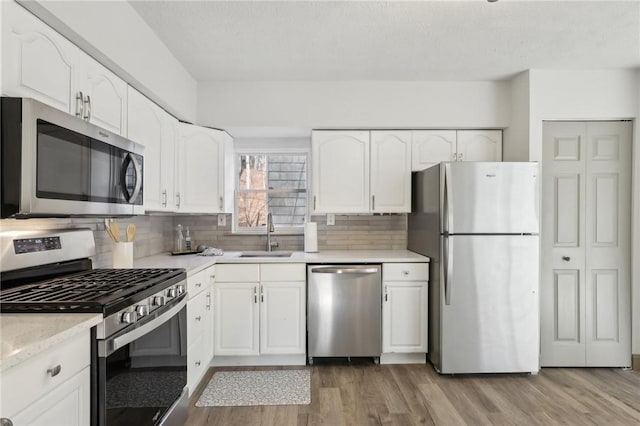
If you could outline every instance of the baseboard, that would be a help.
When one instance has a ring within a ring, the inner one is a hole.
[[[632,357],[632,369],[636,371],[640,371],[640,354],[633,354]]]
[[[245,366],[263,366],[306,365],[307,360],[306,355],[302,354],[303,355],[270,355],[248,356],[214,356],[209,366],[216,367]]]
[[[426,364],[426,353],[383,353],[380,357],[380,364]]]

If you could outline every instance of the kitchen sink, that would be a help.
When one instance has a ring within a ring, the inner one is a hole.
[[[290,257],[293,253],[289,251],[274,251],[270,252],[264,251],[247,251],[241,253],[239,257]]]

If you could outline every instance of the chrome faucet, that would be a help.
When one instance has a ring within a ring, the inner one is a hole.
[[[268,212],[267,219],[267,235],[266,250],[267,252],[271,252],[273,248],[274,247],[278,247],[279,245],[277,241],[271,241],[271,235],[275,230],[272,218],[272,214]]]

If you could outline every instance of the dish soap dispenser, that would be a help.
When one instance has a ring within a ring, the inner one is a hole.
[[[176,228],[176,235],[175,246],[174,248],[175,252],[180,252],[184,251],[184,238],[182,230],[182,225],[178,224]]]

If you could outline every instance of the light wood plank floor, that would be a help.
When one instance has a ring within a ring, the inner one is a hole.
[[[311,404],[294,406],[218,407],[198,408],[194,404],[215,371],[298,368],[302,367],[211,368],[191,399],[187,426],[214,425],[237,426],[254,425],[468,425],[640,425],[640,373],[630,370],[600,368],[596,369],[544,368],[539,375],[497,375],[439,376],[430,365],[404,365],[378,366],[371,364],[350,365],[336,363],[329,365],[314,365],[311,369]]]

